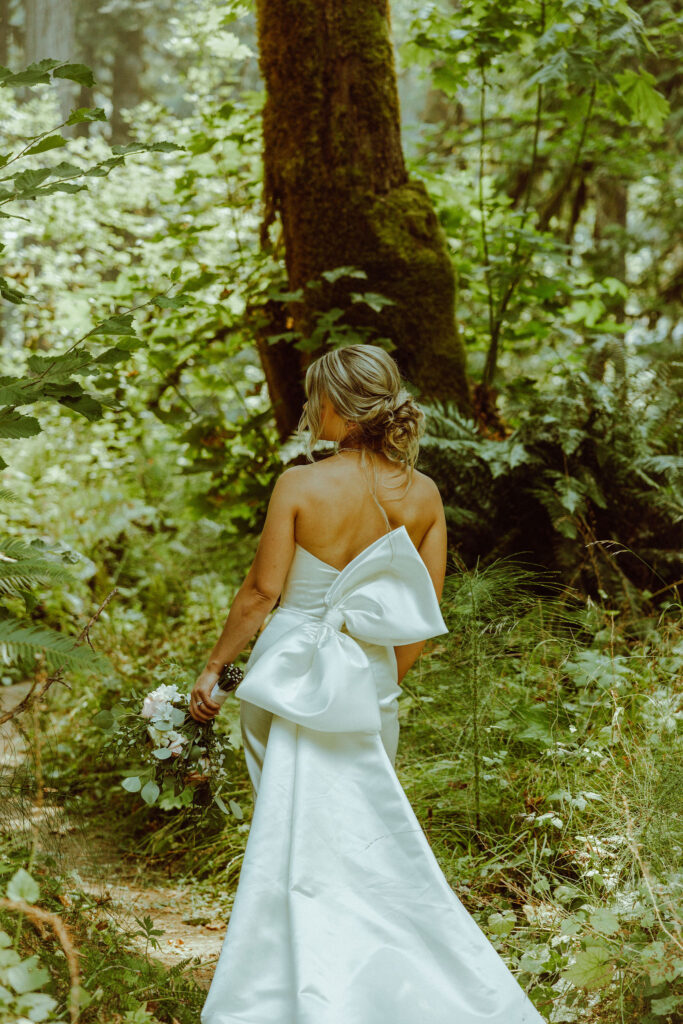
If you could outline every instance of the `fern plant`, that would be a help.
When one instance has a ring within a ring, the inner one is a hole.
[[[32,611],[36,602],[35,591],[44,584],[63,584],[70,580],[68,569],[56,556],[46,553],[41,542],[27,543],[11,536],[0,534],[0,655],[6,663],[13,661],[28,662],[36,653],[43,652],[49,669],[87,667],[100,662],[89,647],[79,645],[76,639],[44,625],[36,626],[23,617]]]
[[[451,404],[433,404],[427,408],[427,427],[421,450],[421,466],[436,479],[444,498],[451,539],[466,564],[472,565],[480,555],[487,564],[502,556],[521,554],[532,561],[560,571],[565,582],[602,599],[624,599],[632,606],[640,597],[675,597],[683,568],[680,543],[683,518],[682,456],[675,428],[675,410],[680,401],[675,375],[637,375],[610,385],[590,379],[587,374],[567,371],[550,394],[540,394],[532,381],[505,396],[507,408],[518,424],[503,441],[482,437],[473,421],[463,418]]]

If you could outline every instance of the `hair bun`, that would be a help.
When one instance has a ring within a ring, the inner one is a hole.
[[[402,383],[397,365],[385,349],[367,344],[352,344],[326,353],[311,363],[306,374],[306,392],[308,401],[299,425],[300,431],[309,428],[309,452],[320,434],[322,394],[330,399],[336,412],[354,426],[345,439],[346,443],[357,444],[380,452],[393,461],[412,468],[417,457],[420,437],[424,428],[424,414]]]

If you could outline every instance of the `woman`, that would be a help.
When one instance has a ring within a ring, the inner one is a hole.
[[[423,415],[401,383],[396,365],[383,348],[354,344],[325,354],[308,366],[301,430],[308,430],[310,465],[288,469],[275,484],[255,559],[231,607],[225,628],[191,694],[191,714],[206,722],[220,710],[209,696],[222,665],[234,661],[280,599],[278,609],[257,639],[238,690],[246,760],[255,795],[254,815],[229,927],[201,1019],[204,1024],[537,1024],[542,1020],[482,932],[448,886],[393,769],[398,739],[398,698],[401,680],[419,655],[426,640],[448,631],[438,607],[446,569],[446,529],[442,502],[434,482],[414,469]],[[337,441],[336,454],[313,464],[311,451],[319,439]]]

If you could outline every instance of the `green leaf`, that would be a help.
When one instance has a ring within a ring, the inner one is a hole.
[[[666,1016],[674,1012],[683,1002],[683,995],[673,994],[661,998],[652,1000],[651,1005],[652,1012],[657,1016]]]
[[[140,778],[137,776],[129,776],[123,780],[121,784],[123,789],[131,793],[135,793],[140,792],[142,784]]]
[[[47,994],[38,992],[31,992],[20,996],[16,1001],[16,1006],[19,1011],[32,1022],[36,1022],[47,1021],[51,1013],[57,1006],[57,1001]]]
[[[5,411],[0,412],[0,438],[8,438],[12,439],[25,438],[35,436],[41,432],[41,427],[39,421],[34,417],[25,415],[15,411]]]
[[[272,300],[280,302],[293,302],[300,301],[303,296],[303,289],[298,289],[294,291],[281,291],[274,287],[272,290],[268,290],[267,294]]]
[[[240,805],[235,801],[231,799],[229,802],[229,806],[232,813],[236,819],[241,820],[243,819],[243,812]]]
[[[653,74],[643,70],[639,73],[629,69],[615,75],[618,84],[623,98],[633,113],[636,119],[656,132],[660,131],[670,112],[670,106],[667,100],[654,86],[656,80]]]
[[[27,156],[51,150],[62,147],[66,145],[66,139],[59,134],[47,136],[26,151],[25,155]]]
[[[16,900],[22,900],[28,903],[35,903],[39,900],[40,892],[38,884],[24,868],[19,868],[12,877],[7,887],[7,895],[9,899]]]
[[[140,794],[143,800],[149,805],[153,805],[159,796],[160,790],[159,786],[154,782],[149,780],[142,789]]]
[[[395,305],[395,301],[377,293],[368,292],[366,293],[351,293],[350,299],[354,303],[363,303],[367,305],[376,312],[380,312],[386,306],[391,305]]]
[[[541,944],[534,947],[524,953],[519,962],[519,970],[533,974],[539,974],[543,973],[551,957],[551,953],[548,946]]]
[[[172,752],[169,747],[160,747],[162,748],[157,748],[152,751],[152,754],[160,760],[167,760],[172,756]]]
[[[221,811],[223,813],[227,815],[229,813],[228,809],[219,794],[215,792],[214,797],[214,801]]]
[[[95,364],[106,366],[115,365],[126,360],[130,359],[131,355],[130,351],[120,346],[116,346],[107,350],[99,355],[95,360]]]
[[[39,377],[55,380],[67,380],[72,373],[79,373],[88,368],[92,365],[92,356],[85,349],[77,349],[68,352],[46,355],[32,354],[27,361],[29,368]]]
[[[50,168],[40,168],[36,169],[27,169],[14,175],[13,182],[15,191],[22,194],[31,193],[47,179],[54,171]]]
[[[20,304],[24,302],[24,294],[12,287],[4,277],[0,277],[0,296],[15,304]]]
[[[0,84],[12,86],[30,86],[41,83],[49,83],[50,80],[49,71],[59,65],[61,61],[49,58],[45,58],[39,62],[31,63],[24,71],[13,74],[8,68],[2,68],[0,75]]]
[[[53,72],[53,78],[67,79],[87,87],[91,87],[95,85],[95,81],[92,70],[87,66],[82,64],[69,63],[55,69]]]
[[[604,908],[600,908],[589,916],[590,925],[598,932],[605,935],[611,935],[619,929],[619,921],[615,914]]]
[[[133,314],[128,313],[126,314],[121,314],[110,317],[98,324],[90,333],[92,336],[101,335],[134,335],[135,331],[133,324]]]
[[[614,971],[610,951],[601,945],[588,945],[585,949],[578,952],[574,963],[564,971],[562,976],[576,986],[591,991],[606,987],[611,981]]]
[[[103,414],[102,404],[89,395],[83,395],[76,398],[65,397],[58,400],[60,404],[69,408],[83,416],[90,421],[95,421],[101,419]]]
[[[122,155],[139,152],[167,152],[183,150],[186,148],[171,142],[164,141],[155,143],[145,143],[141,142],[112,146],[113,153]]]
[[[155,304],[161,308],[178,309],[188,304],[187,301],[183,296],[169,297],[163,295],[159,295],[153,300]]]
[[[344,266],[322,272],[321,276],[330,283],[334,283],[338,280],[345,277],[363,279],[367,279],[367,273],[363,270],[350,266]]]
[[[173,726],[180,727],[185,723],[186,712],[180,708],[172,707],[170,713],[170,719]]]
[[[38,956],[33,956],[6,970],[6,975],[9,983],[15,991],[20,994],[31,992],[47,983],[51,979],[48,971],[40,966]]]
[[[66,123],[68,125],[73,125],[85,122],[100,121],[106,121],[107,118],[103,108],[95,108],[83,107],[74,109],[71,113]]]
[[[115,723],[115,718],[111,710],[105,709],[94,716],[91,723],[103,729],[108,729]]]
[[[514,912],[506,911],[505,914],[495,912],[488,915],[487,922],[489,932],[494,935],[506,936],[514,929],[516,922],[516,918]]]

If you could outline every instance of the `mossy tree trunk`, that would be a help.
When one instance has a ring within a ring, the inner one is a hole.
[[[320,279],[322,271],[349,266],[365,270],[367,281],[345,278],[304,291],[304,299],[289,308],[294,326],[308,336],[320,311],[341,306],[346,310],[344,322],[392,340],[401,370],[424,396],[454,400],[462,410],[470,411],[464,349],[456,331],[454,275],[443,234],[423,184],[408,178],[401,148],[399,106],[386,0],[258,0],[259,61],[268,91],[263,120],[265,172],[264,240],[277,215],[281,220],[290,290]],[[295,426],[303,399],[301,380],[303,367],[310,354],[291,348],[285,360],[280,346],[260,347],[268,376],[289,376],[275,390],[279,395],[298,396],[293,408],[279,407],[278,426],[284,435]],[[380,293],[394,302],[378,310],[348,300],[351,291]]]

